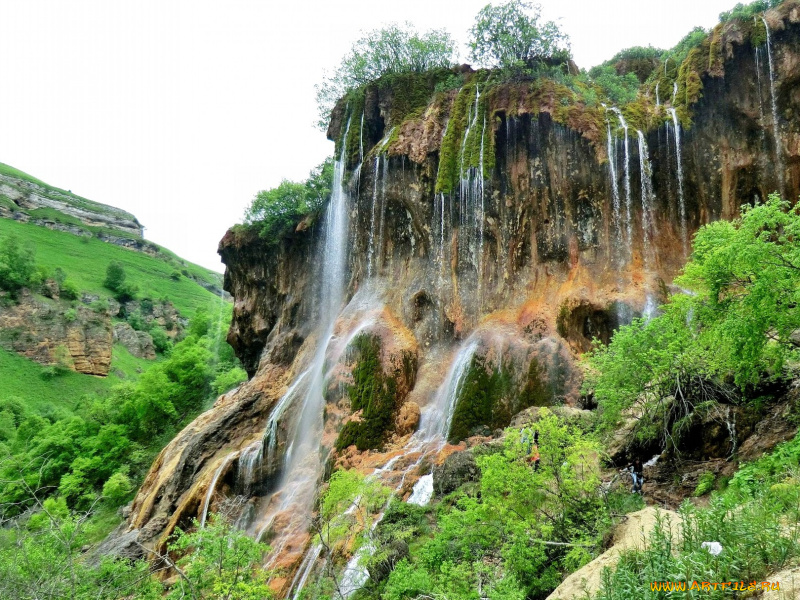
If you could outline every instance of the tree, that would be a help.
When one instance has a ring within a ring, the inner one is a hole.
[[[234,527],[224,517],[212,514],[205,527],[201,529],[197,520],[193,521],[195,532],[189,533],[176,528],[176,540],[169,545],[170,552],[185,553],[176,565],[180,577],[168,595],[169,599],[190,598],[195,600],[212,599],[241,600],[261,600],[272,598],[273,594],[266,582],[266,573],[257,569],[262,558],[269,550],[268,546],[253,539]]]
[[[126,278],[126,273],[122,264],[117,261],[112,261],[108,266],[106,272],[106,277],[103,286],[114,292],[118,291],[125,282]]]
[[[0,244],[0,288],[9,292],[12,297],[16,297],[17,293],[21,288],[29,286],[36,276],[35,253],[33,246],[22,246],[16,237],[12,235],[4,238]]]
[[[569,39],[553,21],[541,22],[541,5],[521,0],[510,0],[502,5],[486,5],[478,14],[474,25],[470,30],[471,40],[468,45],[471,59],[481,65],[492,67],[511,67],[528,66],[535,61],[560,58],[569,59]]]
[[[284,179],[278,187],[258,192],[245,214],[245,222],[249,224],[259,224],[261,236],[274,241],[280,236],[291,230],[304,216],[318,214],[330,197],[333,179],[333,161],[329,158],[311,171],[306,181],[301,183],[294,182]]]
[[[420,34],[409,22],[402,25],[394,24],[368,32],[355,42],[334,73],[326,78],[317,88],[317,99],[320,117],[318,124],[321,129],[326,129],[331,111],[336,102],[348,92],[388,74],[412,72],[420,73],[436,68],[448,68],[453,65],[456,55],[455,42],[446,30],[431,30]]]

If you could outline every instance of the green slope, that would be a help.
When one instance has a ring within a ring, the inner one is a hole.
[[[176,281],[172,276],[185,268],[189,273],[219,285],[221,276],[199,266],[188,263],[184,266],[175,258],[171,264],[160,258],[124,248],[93,238],[78,236],[8,219],[0,219],[0,238],[11,235],[35,247],[37,263],[51,270],[60,267],[77,286],[79,290],[107,297],[112,294],[102,286],[108,264],[113,261],[123,262],[127,275],[127,280],[139,287],[139,297],[169,298],[184,317],[190,317],[200,306],[215,312],[221,299],[182,274]]]

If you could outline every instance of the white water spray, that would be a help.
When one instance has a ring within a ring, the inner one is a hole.
[[[764,24],[766,31],[766,40],[769,68],[769,75],[771,98],[771,107],[776,158],[776,166],[780,188],[780,192],[784,193],[785,183],[783,153],[781,147],[780,129],[778,119],[777,100],[776,96],[774,66],[771,45],[770,30],[766,21],[763,16],[761,19]]]
[[[684,256],[688,256],[688,237],[685,200],[684,191],[684,181],[682,163],[681,138],[681,127],[676,112],[676,108],[670,108],[669,111],[671,115],[673,123],[675,135],[677,167],[678,187],[679,211],[681,230],[682,243]]]

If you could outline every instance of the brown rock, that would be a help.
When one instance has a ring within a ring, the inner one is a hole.
[[[419,407],[414,401],[409,401],[402,405],[395,419],[395,427],[396,433],[400,436],[404,436],[414,432],[418,426],[421,412]]]

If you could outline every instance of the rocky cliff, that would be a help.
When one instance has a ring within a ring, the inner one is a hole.
[[[765,198],[772,190],[794,199],[800,191],[800,85],[800,10],[794,1],[766,14],[769,31],[750,23],[732,22],[718,27],[687,59],[676,76],[672,102],[660,103],[646,87],[634,105],[617,108],[593,105],[565,86],[550,80],[498,81],[493,73],[461,68],[458,89],[434,91],[441,80],[428,76],[378,83],[336,105],[328,134],[337,144],[338,168],[332,205],[318,223],[270,241],[252,232],[232,229],[219,243],[226,267],[225,288],[236,298],[229,339],[252,379],[224,397],[161,452],[135,501],[128,526],[143,543],[162,549],[172,529],[212,510],[230,510],[253,535],[274,535],[272,565],[286,570],[276,589],[297,589],[291,575],[306,546],[311,502],[290,505],[306,519],[299,525],[287,515],[285,500],[299,490],[301,471],[316,486],[317,477],[336,463],[368,472],[375,470],[401,494],[408,494],[427,464],[438,464],[466,437],[491,434],[528,405],[588,404],[580,395],[581,374],[576,359],[596,337],[606,342],[617,325],[656,309],[685,261],[692,232],[705,223],[735,216],[741,204]],[[315,448],[301,465],[291,453],[302,441],[314,393],[322,396]],[[324,304],[339,293],[333,272],[336,252],[344,252],[339,315],[328,324]],[[330,243],[339,222],[345,223],[343,238]]]
[[[0,216],[25,221],[32,221],[53,228],[61,229],[68,228],[72,221],[86,226],[107,228],[123,234],[127,238],[143,238],[143,227],[133,215],[117,208],[88,200],[67,192],[22,177],[0,173],[0,201]],[[54,219],[48,209],[64,215],[62,219]]]

